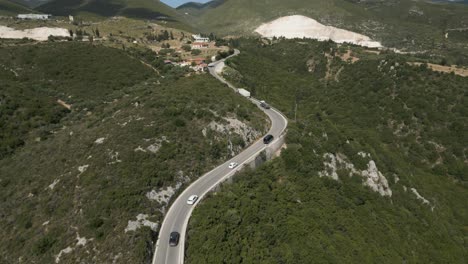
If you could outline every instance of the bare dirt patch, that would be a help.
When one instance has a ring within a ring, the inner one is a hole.
[[[18,30],[8,27],[4,26],[0,26],[0,38],[15,39],[29,38],[36,40],[43,41],[47,40],[49,36],[69,37],[70,35],[69,30],[62,28],[56,28],[42,27],[30,29]]]
[[[446,73],[452,73],[452,72],[457,75],[464,77],[468,77],[468,69],[466,68],[460,68],[455,65],[447,66],[439,65],[437,64],[427,63],[427,66],[434,71],[436,71]],[[409,65],[418,66],[419,66],[425,63],[415,62],[408,62]]]
[[[343,61],[352,63],[352,64],[360,60],[360,58],[356,57],[349,48],[346,53],[338,55]]]

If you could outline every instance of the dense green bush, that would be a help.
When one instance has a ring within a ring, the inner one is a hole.
[[[0,74],[2,82],[0,84],[0,144],[0,159],[12,153],[17,148],[23,145],[31,131],[38,128],[43,128],[42,133],[36,135],[43,140],[49,135],[47,131],[59,126],[60,120],[70,111],[57,103],[58,98],[73,106],[73,109],[87,108],[91,110],[106,99],[112,100],[112,94],[119,94],[122,87],[130,86],[148,78],[152,71],[143,65],[137,60],[129,57],[124,52],[114,49],[85,44],[69,43],[48,43],[44,44],[10,47],[0,49]]]
[[[0,147],[22,145],[0,158],[0,263],[13,263],[19,260],[29,263],[53,263],[60,251],[70,246],[74,251],[61,255],[61,262],[68,263],[78,262],[105,263],[119,255],[118,260],[127,263],[141,263],[150,260],[157,234],[148,227],[125,232],[129,221],[135,221],[138,214],[147,214],[150,222],[161,223],[166,203],[149,200],[145,195],[152,190],[159,191],[182,184],[181,188],[232,155],[226,147],[230,139],[235,153],[248,143],[235,134],[229,135],[208,129],[211,121],[225,123],[224,117],[237,118],[253,129],[263,133],[266,128],[265,116],[258,108],[207,74],[184,77],[187,70],[163,64],[151,51],[131,49],[125,52],[103,47],[95,47],[85,44],[54,43],[32,47],[27,46],[0,50],[9,60],[0,58],[1,64],[11,61],[6,70],[0,66],[2,80],[0,92]],[[54,56],[63,53],[65,58],[76,57],[70,66]],[[58,98],[72,104],[71,112],[56,103]],[[88,239],[86,246],[77,246],[77,236]],[[89,69],[77,69],[78,76],[73,69],[82,63]],[[236,109],[243,109],[249,116],[237,115]],[[61,78],[66,74],[74,77],[69,80]],[[34,54],[30,61],[24,53]],[[17,78],[10,68],[19,73]],[[83,52],[81,60],[77,51]]]
[[[465,246],[468,190],[466,184],[467,167],[466,160],[467,125],[466,98],[467,78],[430,71],[427,67],[408,66],[404,57],[386,53],[372,58],[363,58],[354,64],[346,63],[336,58],[325,58],[338,50],[334,43],[301,40],[272,41],[271,45],[255,40],[242,40],[240,49],[242,53],[227,63],[243,77],[231,80],[240,87],[255,91],[257,98],[264,99],[283,111],[290,119],[287,137],[287,148],[280,157],[254,172],[246,172],[237,177],[234,184],[226,186],[195,209],[188,232],[187,263],[397,263],[401,262],[422,263],[464,263],[468,252]],[[366,170],[370,159],[374,160],[380,172],[386,177],[393,192],[391,197],[384,197],[364,186],[362,176],[349,176],[349,170],[338,168],[339,181],[319,177],[319,172],[324,171],[325,153],[345,155],[358,171]],[[409,188],[414,188],[431,203],[423,204]],[[362,151],[372,156],[366,159],[357,154]]]

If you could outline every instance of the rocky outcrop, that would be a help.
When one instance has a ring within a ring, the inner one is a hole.
[[[349,176],[357,175],[363,177],[363,185],[367,186],[373,190],[383,196],[392,196],[392,191],[389,186],[388,180],[386,178],[378,169],[376,164],[374,160],[369,160],[367,165],[367,169],[360,171],[355,168],[354,164],[349,161],[346,156],[340,153],[337,154],[327,153],[323,156],[325,160],[324,163],[325,169],[319,173],[319,177],[329,177],[335,180],[339,180],[339,176],[337,172],[340,169],[344,169],[349,172]],[[366,157],[370,158],[370,154],[359,152],[358,155],[362,157]]]

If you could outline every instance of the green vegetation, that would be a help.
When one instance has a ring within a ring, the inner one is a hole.
[[[177,11],[170,7],[159,1],[145,0],[110,0],[112,1],[94,0],[89,1],[81,0],[53,0],[35,8],[39,11],[52,14],[58,16],[64,16],[73,15],[88,19],[97,19],[118,16],[122,16],[130,18],[150,20],[164,22],[167,26],[185,29],[191,29],[191,27],[185,24],[185,20]]]
[[[0,117],[0,159],[4,156],[10,154],[18,147],[24,145],[24,141],[29,137],[38,138],[45,138],[50,134],[48,130],[58,127],[61,118],[70,110],[56,103],[60,99],[78,110],[85,108],[91,110],[106,99],[115,98],[121,96],[121,87],[130,86],[148,78],[153,72],[135,59],[131,59],[120,51],[99,46],[87,45],[73,43],[59,44],[51,44],[10,47],[0,49],[0,75],[2,80],[0,92],[0,109],[2,113]],[[112,64],[102,63],[112,57]],[[30,134],[33,129],[36,133]]]
[[[33,11],[26,7],[17,3],[11,2],[13,1],[4,0],[0,0],[0,16],[8,16],[15,15],[19,13],[28,13],[33,12]]]
[[[224,186],[221,191],[208,197],[195,210],[189,225],[187,248],[187,263],[431,263],[465,263],[468,252],[466,247],[468,210],[466,206],[468,173],[467,157],[468,121],[466,98],[467,78],[434,72],[424,66],[418,67],[408,66],[405,58],[390,53],[377,55],[363,52],[360,60],[352,64],[339,59],[349,49],[362,50],[356,47],[337,46],[331,43],[300,40],[266,42],[257,40],[243,40],[240,47],[241,54],[228,61],[228,78],[239,86],[251,90],[258,98],[266,100],[283,111],[291,120],[287,136],[287,148],[280,157],[264,165],[256,171],[246,171],[236,177],[233,184]],[[387,180],[393,195],[382,196],[363,184],[367,179],[361,171],[368,170],[372,159],[380,172]],[[330,156],[337,158],[336,174],[338,181],[322,175],[330,174],[332,163]],[[418,199],[415,191],[423,197]]]
[[[382,42],[384,46],[415,51],[425,51],[429,54],[435,54],[450,58],[450,63],[468,65],[468,51],[467,42],[454,37],[445,38],[445,33],[455,28],[465,28],[460,32],[467,36],[466,26],[468,22],[468,6],[462,4],[430,3],[426,1],[394,0],[383,1],[377,0],[366,1],[344,0],[316,0],[312,1],[294,0],[287,1],[279,0],[260,0],[256,1],[244,0],[224,0],[201,6],[191,5],[181,6],[179,12],[193,14],[186,17],[205,32],[212,32],[222,35],[248,35],[253,34],[255,29],[263,23],[268,22],[283,16],[296,15],[302,15],[310,17],[324,24],[346,29],[367,35],[376,40]]]
[[[265,129],[265,117],[256,107],[208,75],[185,76],[190,73],[185,69],[165,65],[149,50],[140,49],[120,50],[87,44],[69,43],[46,43],[2,48],[0,74],[2,81],[0,85],[1,128],[0,141],[4,155],[0,157],[0,263],[13,263],[19,260],[29,263],[54,263],[62,250],[70,246],[71,252],[60,254],[61,263],[88,262],[104,263],[114,260],[124,263],[144,263],[151,258],[157,233],[147,226],[125,231],[130,221],[136,221],[139,214],[146,214],[148,222],[159,223],[171,195],[167,192],[167,201],[151,201],[146,195],[152,190],[159,192],[170,187],[181,188],[232,155],[256,138],[245,138],[233,131],[230,135],[210,129],[211,121],[224,126],[229,122],[224,117],[235,118],[249,126],[252,133],[260,135]],[[16,137],[23,143],[9,147],[5,142]],[[56,103],[59,98],[72,106],[70,111]]]

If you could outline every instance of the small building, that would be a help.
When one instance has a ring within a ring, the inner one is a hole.
[[[47,20],[51,18],[53,16],[49,14],[18,14],[17,18],[19,19],[23,19],[40,20]]]
[[[191,67],[194,71],[201,72],[207,71],[208,69],[208,64],[204,63],[201,63],[201,64]]]
[[[209,47],[209,43],[203,42],[195,42],[191,44],[191,48],[194,49],[200,49],[207,48]]]
[[[210,42],[210,39],[206,37],[202,37],[201,35],[192,35],[192,37],[194,40],[194,42],[201,42],[206,43]]]
[[[204,58],[195,58],[193,59],[189,59],[188,61],[190,64],[195,63],[193,64],[198,65],[206,63],[206,59]]]

